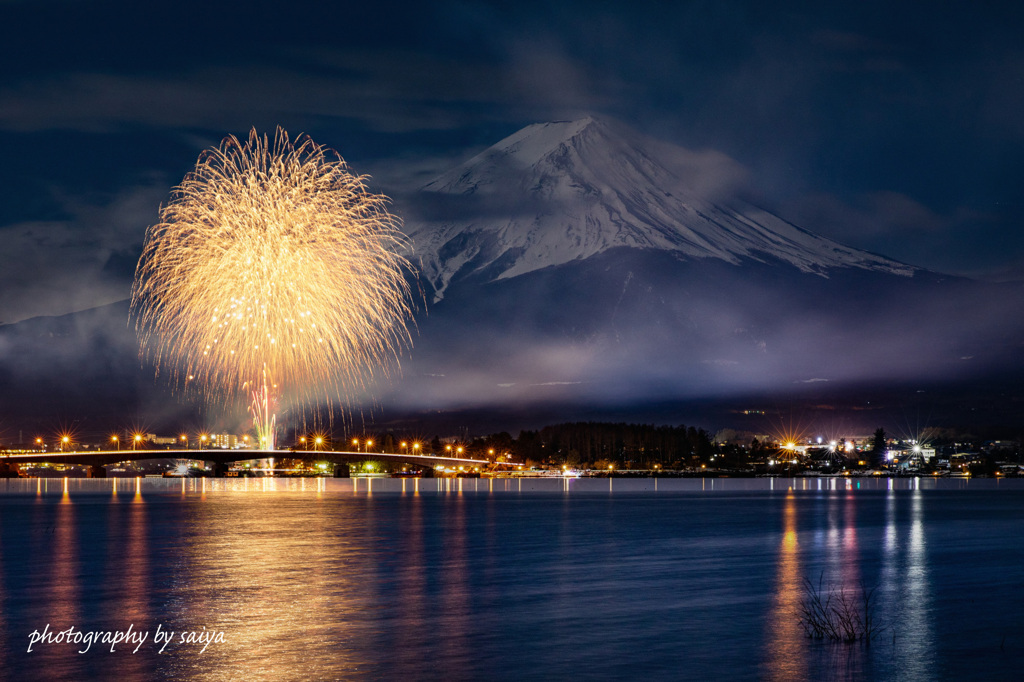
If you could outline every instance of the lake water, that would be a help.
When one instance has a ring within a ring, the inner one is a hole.
[[[0,480],[0,679],[276,680],[281,679],[866,679],[1022,679],[1024,669],[1024,480],[660,479],[497,480],[191,479],[25,480]],[[809,640],[798,622],[804,578],[853,590],[876,587],[875,617],[887,627],[869,647]],[[91,648],[50,637],[27,651],[33,631],[39,635],[67,631],[148,633],[142,645],[94,643]],[[157,629],[176,633],[162,654],[152,640]],[[207,647],[180,637],[214,639]]]

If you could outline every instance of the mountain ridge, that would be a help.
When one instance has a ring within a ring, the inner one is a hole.
[[[683,259],[714,258],[738,265],[745,261],[782,263],[825,277],[832,268],[852,267],[911,277],[922,269],[844,245],[797,226],[737,196],[730,186],[743,171],[730,159],[713,152],[695,152],[645,137],[621,124],[589,116],[576,120],[529,125],[425,185],[422,192],[468,207],[468,214],[454,219],[424,221],[410,230],[424,274],[439,301],[452,281],[476,273],[493,280],[504,279],[554,265],[585,259],[614,247],[666,250]],[[473,207],[484,204],[501,208],[473,215]]]

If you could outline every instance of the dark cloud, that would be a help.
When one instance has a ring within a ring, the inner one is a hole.
[[[1024,259],[1020,220],[1024,159],[1022,7],[955,3],[937,11],[926,3],[687,2],[651,4],[578,2],[317,4],[179,2],[166,6],[113,0],[102,3],[3,3],[0,7],[0,132],[6,155],[0,191],[0,228],[4,236],[4,319],[57,310],[61,287],[79,281],[65,308],[107,301],[127,268],[114,256],[132,244],[202,147],[214,145],[226,134],[283,126],[334,147],[395,199],[395,210],[413,220],[482,209],[418,196],[410,191],[525,124],[593,113],[613,115],[653,135],[699,151],[680,162],[694,187],[748,187],[808,229],[932,269],[995,277],[1006,276]],[[29,285],[24,275],[61,261],[69,274]],[[131,219],[114,209],[148,180],[155,184],[140,194]],[[86,197],[73,206],[60,195]]]
[[[893,192],[870,192],[845,201],[832,194],[814,194],[800,197],[777,207],[780,213],[798,225],[812,226],[815,231],[849,245],[886,255],[914,265],[923,265],[939,272],[990,279],[1006,279],[998,275],[1019,261],[1023,236],[1013,236],[1004,216],[994,213],[986,213],[965,206],[957,207],[949,213],[940,213],[905,195]],[[984,255],[983,261],[963,258],[965,253]],[[1005,233],[1009,236],[1001,242],[992,238],[997,233]]]
[[[61,200],[62,210],[68,216],[67,220],[23,222],[0,226],[0,267],[4,280],[4,295],[0,303],[0,319],[8,323],[40,315],[53,315],[97,306],[128,298],[134,267],[147,226],[155,222],[158,205],[166,198],[166,190],[161,186],[126,187],[123,193],[96,204],[82,197],[66,197]]]
[[[671,259],[622,252],[494,283],[478,290],[463,289],[434,308],[421,320],[420,335],[392,393],[384,387],[384,403],[408,409],[492,407],[563,402],[594,405],[624,405],[643,400],[677,400],[768,392],[814,386],[828,387],[964,380],[1016,367],[1024,325],[1019,285],[992,285],[927,275],[906,278],[837,271],[828,279],[774,268],[736,267],[710,263],[674,263]]]

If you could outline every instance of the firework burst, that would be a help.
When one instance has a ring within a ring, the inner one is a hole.
[[[268,375],[281,393],[302,402],[348,400],[396,367],[399,354],[411,345],[407,322],[411,316],[410,290],[406,278],[408,263],[399,253],[408,246],[398,219],[387,211],[388,198],[367,191],[366,177],[353,175],[341,157],[304,136],[292,142],[280,127],[272,141],[252,130],[245,144],[231,135],[217,148],[206,150],[160,212],[160,222],[149,229],[133,286],[132,311],[143,351],[176,390],[227,402]]]

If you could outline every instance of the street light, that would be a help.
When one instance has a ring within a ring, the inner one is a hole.
[[[368,449],[373,446],[373,440],[367,440],[365,444],[364,451],[364,453],[368,452]]]
[[[203,448],[204,443],[205,444],[207,440],[207,435],[203,433],[200,437],[200,450],[204,449]]]
[[[352,443],[356,452],[358,452],[359,444],[359,443],[358,439],[353,439]]]
[[[315,444],[317,449],[319,450],[322,445],[324,440],[322,436],[317,436],[315,439]]]
[[[69,444],[70,440],[69,436],[64,435],[61,440],[62,444],[62,451],[66,450],[67,445]]]
[[[118,451],[119,451],[120,447],[119,439],[117,435],[110,436],[112,441],[116,446]]]
[[[133,444],[133,450],[135,450],[140,442],[142,441],[142,437],[141,434],[136,434],[134,435]]]
[[[181,436],[180,434],[180,440],[185,444],[184,448],[188,451],[188,439],[186,434],[182,434]]]

